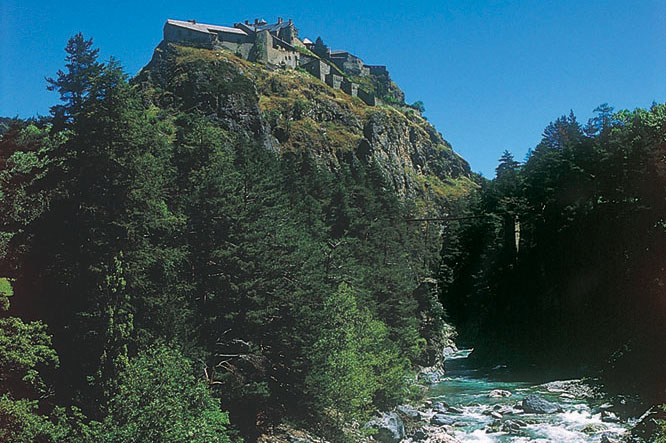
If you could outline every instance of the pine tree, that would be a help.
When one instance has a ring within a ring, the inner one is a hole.
[[[51,112],[54,118],[55,129],[59,129],[72,123],[74,117],[80,113],[84,102],[90,94],[95,79],[100,75],[103,65],[97,62],[99,49],[93,49],[93,39],[86,40],[80,32],[70,38],[65,49],[67,55],[65,59],[66,63],[66,71],[59,70],[54,78],[46,78],[48,85],[47,90],[56,91],[60,94],[60,99],[65,104],[53,106]]]

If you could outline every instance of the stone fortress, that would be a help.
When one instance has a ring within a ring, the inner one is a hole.
[[[184,21],[168,19],[164,27],[164,41],[191,45],[213,49],[225,49],[246,60],[291,69],[301,68],[335,89],[339,89],[352,96],[358,97],[370,106],[382,104],[387,101],[404,108],[404,94],[391,80],[386,66],[365,65],[361,59],[346,51],[333,51],[326,49],[325,53],[314,54],[315,44],[309,39],[299,39],[298,31],[291,19],[285,20],[278,18],[277,23],[269,24],[264,20],[256,19],[252,22],[235,23],[233,27],[205,24],[192,20]]]

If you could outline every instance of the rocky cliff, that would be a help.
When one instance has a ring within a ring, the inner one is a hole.
[[[376,162],[399,195],[405,198],[414,198],[423,204],[423,209],[442,213],[451,201],[465,194],[474,187],[469,166],[451,147],[430,123],[412,111],[388,106],[368,106],[358,99],[330,87],[301,70],[286,70],[243,60],[228,52],[167,44],[163,42],[156,49],[151,61],[134,80],[154,106],[169,112],[198,112],[217,122],[233,136],[251,140],[268,149],[280,151],[307,151],[322,166],[334,171],[344,162]]]

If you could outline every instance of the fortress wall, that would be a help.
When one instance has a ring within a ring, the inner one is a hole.
[[[319,60],[316,60],[311,62],[304,65],[304,67],[309,73],[323,82],[326,82],[326,77],[330,72],[330,66],[327,64]]]
[[[216,41],[214,44],[214,49],[225,49],[230,51],[244,59],[247,60],[251,57],[250,56],[254,43],[235,43],[223,41],[224,42]]]
[[[359,85],[357,84],[346,80],[342,82],[341,87],[342,91],[353,97],[358,97]]]
[[[386,66],[380,65],[367,65],[364,67],[368,68],[369,73],[373,75],[381,76],[384,75],[388,76],[389,74]]]
[[[214,40],[215,36],[207,33],[203,33],[166,24],[164,28],[164,40],[168,42],[188,42],[195,43],[206,46],[211,46]]]
[[[330,73],[326,75],[326,83],[330,86],[335,89],[340,89],[343,79],[343,77],[339,75],[331,73]]]
[[[364,101],[367,105],[372,106],[377,106],[382,104],[384,103],[373,94],[369,93],[364,90],[360,88],[359,87],[357,93],[359,98]]]

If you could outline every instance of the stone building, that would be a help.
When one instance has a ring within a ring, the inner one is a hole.
[[[168,19],[164,26],[164,41],[182,43],[214,49],[225,49],[246,60],[288,68],[302,68],[321,81],[354,97],[358,97],[370,106],[383,103],[376,95],[376,91],[366,91],[353,81],[353,77],[372,75],[382,84],[390,85],[389,73],[385,66],[369,66],[364,64],[363,60],[347,51],[331,51],[324,57],[320,57],[311,52],[315,44],[309,39],[300,40],[297,29],[291,19],[286,21],[279,17],[276,23],[269,24],[265,20],[256,19],[252,22],[247,20],[241,23],[236,23],[231,27],[199,23],[194,20],[183,21]]]
[[[168,19],[163,29],[165,42],[176,42],[180,43],[185,42],[207,47],[216,48],[226,48],[233,52],[242,54],[244,58],[247,58],[254,43],[252,39],[248,38],[248,34],[244,31],[235,27],[231,27],[199,23],[194,20],[184,21]]]
[[[331,68],[329,64],[324,61],[320,59],[314,59],[302,65],[303,68],[312,75],[317,78],[322,82],[326,82],[326,76],[330,74]]]
[[[277,24],[269,24],[263,20],[255,19],[254,23],[247,22],[235,24],[231,27],[199,23],[194,20],[184,21],[168,19],[164,27],[164,40],[168,42],[189,43],[214,49],[228,49],[245,59],[294,68],[298,67],[301,54],[295,47],[306,47],[298,38],[298,32],[294,25],[292,20],[285,21],[279,17]]]
[[[342,71],[350,75],[355,75],[366,76],[370,74],[369,68],[365,66],[362,60],[346,51],[335,50],[330,52],[330,60]]]

